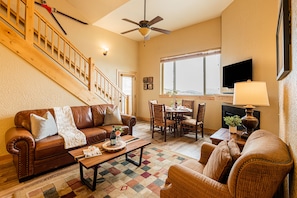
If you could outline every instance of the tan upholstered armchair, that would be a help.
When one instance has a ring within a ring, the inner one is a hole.
[[[204,143],[201,148],[201,157],[199,161],[192,159],[180,164],[174,165],[169,168],[167,181],[160,194],[161,198],[186,197],[206,197],[210,198],[215,197],[223,198],[228,197],[239,197],[260,198],[273,197],[273,196],[282,182],[293,166],[293,162],[286,144],[276,136],[268,131],[258,130],[251,134],[246,143],[239,157],[234,163],[231,169],[228,177],[226,183],[221,183],[204,175],[203,170],[205,167],[211,154],[216,146],[208,143]]]

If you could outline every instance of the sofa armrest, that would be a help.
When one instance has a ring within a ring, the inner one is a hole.
[[[230,192],[229,194],[228,185],[220,183],[210,178],[209,178],[202,174],[192,170],[180,164],[177,164],[170,167],[168,171],[168,177],[166,181],[165,187],[161,189],[160,196],[161,198],[186,197],[218,197],[220,198],[231,197]]]
[[[34,172],[34,161],[35,145],[35,141],[31,133],[27,130],[23,128],[18,128],[14,127],[12,128],[11,128],[6,132],[5,137],[6,148],[9,153],[13,155],[14,163],[17,170],[18,178],[20,180],[29,176],[33,174]]]
[[[133,131],[133,126],[137,125],[136,124],[136,117],[132,115],[122,114],[121,115],[121,116],[123,124],[128,126],[129,128],[129,130],[128,134],[131,135],[132,135]]]
[[[201,147],[201,153],[199,162],[205,165],[207,162],[211,154],[216,147],[216,145],[206,142],[204,142]]]

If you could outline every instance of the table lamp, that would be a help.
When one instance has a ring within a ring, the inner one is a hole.
[[[234,86],[233,105],[244,105],[245,110],[246,114],[242,119],[241,117],[243,126],[245,129],[241,136],[244,138],[248,138],[248,137],[254,130],[258,125],[259,122],[257,118],[253,116],[253,113],[255,106],[269,106],[268,94],[267,93],[266,82],[252,81],[248,81],[235,83]]]

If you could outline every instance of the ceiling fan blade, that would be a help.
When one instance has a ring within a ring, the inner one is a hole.
[[[151,26],[151,30],[160,32],[166,34],[170,34],[171,31],[163,29],[152,27]]]
[[[135,24],[139,26],[139,23],[133,21],[125,18],[123,19],[122,20]]]
[[[134,28],[136,29],[129,30],[121,33],[121,34],[125,34],[133,31],[138,30],[138,28]]]
[[[150,21],[148,23],[149,27],[150,26],[162,20],[163,20],[163,18],[159,16],[156,17]]]

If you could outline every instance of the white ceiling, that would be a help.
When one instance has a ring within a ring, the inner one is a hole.
[[[233,0],[147,0],[146,11],[146,20],[149,21],[157,16],[161,17],[165,19],[151,26],[154,27],[173,31],[211,19],[220,16],[223,10],[231,4]],[[86,20],[91,24],[118,34],[125,31],[139,27],[137,25],[121,20],[125,18],[138,22],[144,19],[144,0],[89,0],[85,1],[77,0],[67,0],[67,2],[80,11]],[[138,31],[135,31],[122,35],[128,38],[138,41],[143,40],[143,38]],[[161,34],[161,33],[153,31],[149,34],[151,38]]]

